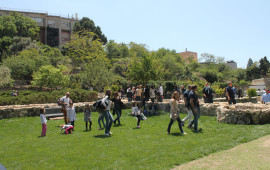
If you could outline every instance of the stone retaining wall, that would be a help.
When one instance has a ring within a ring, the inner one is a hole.
[[[263,124],[270,123],[270,105],[257,104],[249,103],[237,103],[239,104],[229,106],[226,102],[215,102],[212,104],[207,104],[203,103],[200,105],[201,115],[210,116],[217,116],[217,121],[222,123],[235,124]],[[56,108],[60,107],[56,104],[33,104],[29,105],[4,106],[0,106],[0,119],[16,117],[39,116],[39,111],[41,107],[50,108]],[[170,109],[169,103],[167,99],[162,103],[156,103],[159,111],[164,111],[169,113]],[[83,103],[76,103],[74,104],[76,108],[76,112],[82,112],[84,108],[85,104],[89,104],[92,106],[94,102],[85,102]],[[182,102],[178,104],[179,110],[182,113],[186,113],[186,108]],[[125,109],[131,108],[132,103],[125,102]]]

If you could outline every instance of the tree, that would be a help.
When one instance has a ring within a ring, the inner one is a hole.
[[[36,21],[35,21],[28,17],[23,16],[22,14],[16,13],[10,13],[10,15],[8,15],[0,16],[0,62],[4,53],[8,53],[10,52],[9,47],[13,42],[13,37],[29,37],[33,40],[38,38],[39,28],[37,25]]]
[[[96,28],[94,21],[89,18],[85,17],[82,18],[82,19],[75,23],[73,32],[78,33],[85,31],[93,32],[95,34],[93,38],[93,40],[95,40],[100,39],[100,40],[104,46],[107,42],[107,38],[102,32],[100,27],[98,25]]]
[[[127,45],[123,43],[119,44],[114,41],[115,40],[110,40],[107,44],[105,48],[105,50],[107,54],[107,58],[111,60],[112,59],[116,59],[129,57],[129,50]]]
[[[249,58],[247,66],[247,69],[251,67],[253,64],[253,60],[250,58]]]
[[[258,68],[258,64],[256,61],[252,66],[247,69],[246,72],[247,80],[250,81],[254,79],[257,79],[261,77],[261,73],[259,67]]]
[[[212,54],[206,53],[202,53],[201,56],[202,57],[198,60],[208,63],[215,63],[213,64],[225,63],[225,61],[224,57],[219,57]]]
[[[82,88],[86,89],[90,89],[90,87],[93,87],[94,90],[101,91],[104,87],[109,86],[114,83],[115,83],[116,79],[116,77],[111,70],[108,69],[108,63],[103,60],[99,60],[96,60],[89,63],[85,63],[82,71],[79,75]]]
[[[47,66],[43,66],[36,72],[34,72],[33,77],[33,81],[30,83],[34,86],[39,87],[46,87],[51,89],[59,87],[65,87],[67,86],[69,82],[69,78],[68,76],[63,74],[64,67],[56,68],[51,65],[45,65]]]
[[[270,69],[270,65],[269,60],[268,62],[266,55],[265,57],[259,60],[259,68],[262,76],[265,77],[267,74],[269,67]]]
[[[103,47],[102,46],[101,42],[97,39],[95,40],[92,38],[96,35],[93,33],[88,31],[85,31],[81,32],[77,32],[71,36],[71,41],[67,43],[65,47],[67,50],[66,54],[72,59],[75,64],[75,65],[79,66],[82,64],[91,62],[100,58],[103,58],[101,59],[106,60],[106,54]]]
[[[218,80],[217,75],[218,74],[216,74],[211,71],[207,71],[202,74],[202,75],[204,79],[208,82],[212,84],[213,83]]]
[[[10,69],[8,67],[4,66],[0,66],[0,87],[4,87],[10,85],[10,84],[12,81],[10,73]]]
[[[147,50],[149,49],[147,49],[145,44],[138,44],[134,42],[130,42],[128,45],[129,49],[129,52],[130,56],[135,57],[144,57],[145,54],[150,52]]]
[[[132,58],[127,71],[127,76],[131,82],[136,83],[142,83],[142,85],[146,85],[150,80],[153,80],[154,81],[159,79],[161,74],[160,64],[159,66],[157,62],[157,61],[152,58],[148,53],[144,53],[144,55],[139,58],[137,57],[136,56]]]

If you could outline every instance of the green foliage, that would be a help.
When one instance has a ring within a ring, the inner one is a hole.
[[[208,82],[212,84],[213,83],[218,80],[217,75],[214,73],[210,71],[207,71],[202,74],[202,75],[204,79]]]
[[[89,18],[85,17],[82,18],[82,19],[75,23],[73,30],[76,33],[84,31],[87,31],[95,33],[94,38],[93,36],[93,40],[95,40],[99,39],[102,43],[104,46],[107,42],[107,38],[102,32],[100,27],[99,26],[95,26],[95,25],[94,21]]]
[[[129,57],[129,50],[127,45],[123,43],[119,44],[114,41],[115,40],[110,40],[107,44],[105,48],[106,54],[107,52],[107,58],[111,60],[111,59],[120,58],[125,58]]]
[[[247,80],[251,81],[251,80],[260,78],[261,76],[260,68],[259,68],[257,63],[255,63],[250,67],[246,70],[246,72]]]
[[[0,92],[0,105],[17,105],[34,104],[55,103],[56,103],[58,98],[64,96],[68,90],[71,94],[70,98],[75,102],[89,102],[97,100],[98,94],[97,92],[80,89],[67,89],[65,90],[56,90],[49,92],[40,92],[27,90],[25,91],[19,91],[19,95],[16,97],[11,97],[11,91],[8,91]]]
[[[10,69],[8,67],[0,65],[0,87],[12,86],[11,85],[12,81],[10,73]]]
[[[201,58],[199,59],[201,62],[210,63],[218,64],[221,63],[225,63],[224,57],[221,57],[215,56],[212,54],[206,53],[202,53],[201,56]]]
[[[95,35],[94,33],[86,31],[81,31],[83,32],[77,32],[73,34],[72,33],[71,41],[67,43],[65,47],[67,50],[67,55],[74,61],[77,66],[81,66],[82,64],[91,62],[96,60],[100,58],[103,60],[106,60],[105,55],[106,57],[106,54],[101,43],[98,39],[93,39]]]
[[[251,97],[256,97],[257,95],[256,89],[252,88],[250,89],[248,89],[247,92],[248,96]]]
[[[55,68],[54,66],[50,65],[45,65],[47,66],[43,66],[36,72],[34,72],[33,77],[33,81],[31,82],[32,86],[37,87],[46,87],[52,89],[52,88],[63,87],[61,88],[67,87],[67,86],[69,82],[70,81],[68,76],[67,75],[63,75],[64,68]]]
[[[247,70],[249,68],[254,64],[252,59],[250,58],[249,58],[247,66]]]
[[[116,81],[116,77],[111,70],[108,69],[108,65],[105,61],[101,60],[97,60],[90,63],[85,64],[83,67],[83,69],[79,76],[80,76],[80,80],[82,88],[87,89],[88,89],[91,87],[95,89],[97,91],[101,91],[104,87],[108,86]]]
[[[1,58],[2,57],[4,52],[8,53],[10,52],[9,47],[13,42],[13,37],[29,37],[33,40],[38,38],[39,28],[36,23],[35,21],[28,17],[23,16],[22,14],[16,13],[10,13],[10,15],[8,15],[0,16],[0,56]],[[0,58],[0,62],[2,59]]]
[[[104,90],[104,94],[107,90],[111,90],[113,92],[111,93],[118,92],[120,88],[119,87],[118,85],[114,84],[113,85],[105,87]]]
[[[154,57],[149,56],[147,53],[145,54],[139,58],[137,57],[133,57],[128,67],[127,76],[131,82],[136,84],[141,83],[142,85],[146,85],[150,80],[158,80],[160,76],[161,72],[160,66],[157,61],[152,58]]]
[[[260,59],[259,64],[259,68],[262,76],[265,77],[267,74],[270,67],[270,64],[268,60],[267,61],[267,57],[263,57],[265,58]]]

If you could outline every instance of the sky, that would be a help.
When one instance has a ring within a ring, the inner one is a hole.
[[[146,44],[149,50],[157,50],[162,47],[175,50],[182,53],[186,48],[190,51],[197,52],[199,58],[202,53],[208,53],[225,58],[225,60],[235,60],[239,67],[245,68],[247,64],[248,59],[251,58],[255,61],[259,61],[262,57],[267,56],[270,61],[270,0],[168,0],[70,0],[45,0],[41,1],[33,0],[0,0],[0,8],[10,8],[46,12],[66,16],[78,13],[79,18],[88,17],[94,21],[96,25],[100,26],[103,33],[107,36],[108,40],[114,40],[119,43],[123,42],[128,43],[132,41],[141,44]]]

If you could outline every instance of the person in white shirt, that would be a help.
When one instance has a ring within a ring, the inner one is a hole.
[[[73,133],[70,131],[73,131],[74,127],[71,125],[60,125],[61,129],[60,131],[63,131],[61,130],[65,129],[65,134]]]
[[[112,135],[112,132],[110,132],[111,127],[113,122],[113,118],[110,112],[110,109],[112,101],[110,99],[111,95],[111,91],[109,90],[107,90],[105,94],[107,95],[102,99],[102,102],[105,106],[106,104],[106,107],[104,111],[103,112],[104,117],[105,117],[106,122],[105,131],[105,135],[107,136]]]
[[[134,102],[132,108],[132,114],[136,116],[137,118],[137,128],[140,128],[140,121],[142,120],[146,120],[147,119],[141,111],[137,102]]]
[[[42,128],[41,136],[46,136],[47,125],[47,121],[45,115],[45,110],[46,109],[42,108],[40,110],[40,117]]]
[[[270,102],[270,92],[269,94],[270,90],[270,89],[264,91],[266,92],[266,93],[262,95],[262,104],[267,104],[265,103]]]
[[[163,86],[160,84],[158,91],[158,102],[163,102]]]
[[[74,127],[75,127],[74,122],[75,124],[76,116],[76,112],[74,106],[73,108],[73,104],[71,100],[70,99],[69,107],[67,111],[67,116],[70,124]]]
[[[62,106],[62,111],[64,115],[64,120],[66,125],[68,123],[67,116],[67,111],[69,107],[70,100],[69,96],[70,98],[70,93],[68,92],[67,91],[66,96],[63,96],[60,101],[60,103]]]
[[[153,103],[155,99],[155,90],[153,84],[150,89],[150,93],[149,91],[150,95],[150,98]]]

